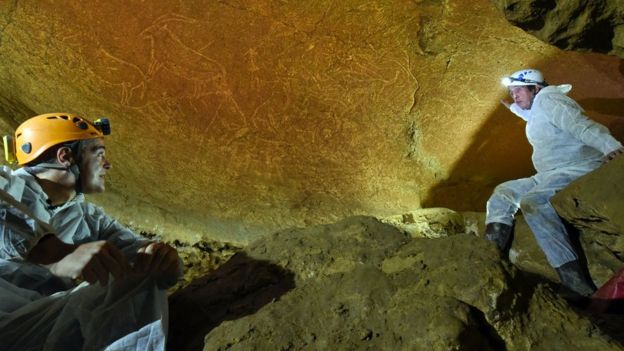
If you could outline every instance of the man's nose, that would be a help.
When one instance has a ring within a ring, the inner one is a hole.
[[[104,169],[108,170],[112,168],[112,164],[106,159],[104,159],[104,163],[103,165]]]

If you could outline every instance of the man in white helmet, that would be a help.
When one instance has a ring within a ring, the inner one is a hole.
[[[522,69],[503,79],[503,85],[506,86],[514,102],[510,104],[502,101],[508,108],[526,122],[526,135],[533,149],[532,160],[537,173],[532,177],[509,181],[497,186],[487,203],[486,226],[486,238],[494,242],[505,256],[511,245],[514,216],[518,209],[522,210],[525,219],[534,234],[550,265],[555,268],[564,287],[581,296],[590,296],[596,288],[580,263],[578,256],[572,246],[564,225],[549,200],[552,196],[577,178],[595,169],[605,162],[624,152],[622,144],[612,137],[607,128],[587,118],[582,108],[573,100],[566,95],[571,89],[570,85],[549,86],[545,81],[541,72],[535,69]]]
[[[105,214],[101,209],[86,201],[83,194],[104,192],[105,176],[112,166],[106,157],[104,136],[111,132],[107,121],[92,123],[78,116],[64,113],[51,113],[30,118],[17,128],[14,142],[5,141],[6,146],[14,145],[18,163],[24,167],[14,171],[7,167],[0,169],[0,293],[0,349],[13,350],[29,349],[64,350],[164,350],[168,315],[166,288],[174,285],[181,273],[181,265],[176,250],[162,242],[152,242],[140,237]]]

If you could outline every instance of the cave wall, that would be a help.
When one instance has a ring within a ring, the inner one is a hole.
[[[530,151],[524,137],[522,123],[498,103],[507,93],[498,85],[501,77],[526,65],[542,69],[551,83],[572,83],[575,87],[571,95],[587,109],[590,116],[606,124],[622,139],[624,132],[620,119],[624,96],[624,67],[618,57],[564,52],[509,24],[493,3],[485,0],[345,2],[320,1],[290,2],[262,0],[250,3],[241,1],[111,1],[86,3],[51,1],[0,1],[0,133],[9,133],[29,116],[52,111],[70,111],[92,118],[107,116],[113,123],[113,135],[106,140],[112,165],[106,194],[91,197],[119,220],[137,229],[187,240],[211,239],[245,243],[261,235],[281,228],[329,222],[354,214],[390,215],[422,207],[442,206],[460,210],[481,210],[492,188],[501,181],[531,174]]]
[[[491,0],[511,23],[523,29],[541,40],[565,50],[606,53],[624,57],[624,8],[621,0],[600,0],[596,1],[576,0]]]

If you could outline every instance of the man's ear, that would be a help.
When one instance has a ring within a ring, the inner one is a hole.
[[[56,157],[56,161],[60,164],[67,167],[71,166],[74,162],[74,156],[72,151],[71,148],[67,147],[63,146],[65,147],[61,147],[57,150]]]

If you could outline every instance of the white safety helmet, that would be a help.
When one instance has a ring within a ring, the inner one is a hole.
[[[542,74],[539,70],[533,69],[525,69],[515,72],[508,77],[502,78],[501,82],[505,87],[516,86],[539,85],[544,87],[548,85],[545,81]]]

